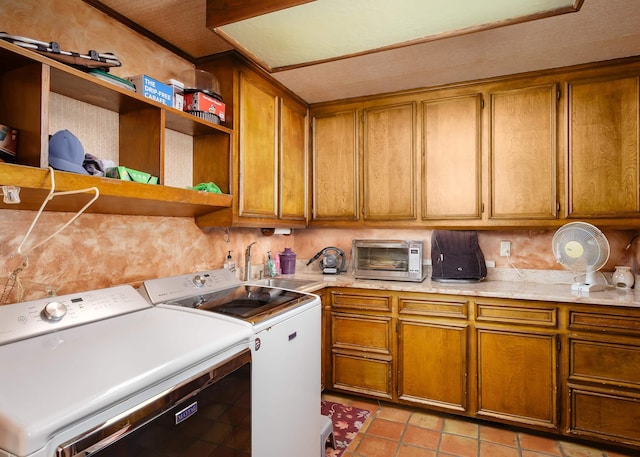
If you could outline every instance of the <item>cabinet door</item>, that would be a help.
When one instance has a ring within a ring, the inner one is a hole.
[[[398,352],[399,374],[399,386],[398,391],[399,399],[444,408],[455,411],[466,411],[467,401],[467,326],[424,322],[425,321],[401,320],[399,324],[399,343]]]
[[[574,81],[569,83],[569,192],[568,217],[612,217],[630,215],[636,216],[640,208],[638,169],[639,89],[639,78],[635,76],[626,78]]]
[[[386,316],[362,315],[339,313],[332,313],[332,388],[347,391],[360,393],[389,399],[393,397],[392,391],[393,379],[392,334],[392,319]]]
[[[336,220],[355,221],[359,219],[358,203],[358,135],[357,110],[347,111],[318,115],[313,118],[313,210],[312,219],[317,220]]]
[[[282,98],[280,106],[280,155],[279,180],[280,184],[279,195],[279,219],[294,220],[306,220],[307,189],[306,130],[306,108],[284,98]]]
[[[365,109],[363,113],[364,125],[363,166],[363,196],[364,212],[363,216],[365,220],[410,220],[416,218],[415,199],[416,188],[415,183],[416,154],[415,149],[415,102],[393,106],[388,106]]]
[[[424,101],[422,125],[423,139],[422,220],[439,219],[477,219],[481,217],[481,104],[482,100],[479,94],[465,96]]]
[[[491,205],[490,217],[494,219],[552,219],[557,217],[557,189],[556,168],[557,158],[556,132],[557,106],[557,89],[555,84],[491,93],[490,191]]]
[[[503,330],[479,329],[477,336],[478,358],[478,415],[543,427],[550,429],[557,429],[557,361],[556,336]]]
[[[277,203],[277,120],[278,98],[276,93],[268,85],[246,73],[240,72],[239,152],[240,181],[239,194],[239,215],[253,217],[277,217],[276,207]]]

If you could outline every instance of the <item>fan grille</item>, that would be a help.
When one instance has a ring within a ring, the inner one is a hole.
[[[578,271],[597,271],[605,265],[610,253],[610,249],[608,241],[602,232],[596,227],[590,224],[582,222],[573,222],[565,225],[559,228],[554,235],[552,242],[552,249],[557,261],[569,270]]]

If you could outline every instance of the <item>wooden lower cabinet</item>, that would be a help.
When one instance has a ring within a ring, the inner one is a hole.
[[[640,308],[575,304],[411,292],[342,288],[330,288],[325,294],[330,307],[327,343],[330,359],[328,388],[409,405],[603,443],[619,445],[640,451],[640,366]]]
[[[467,410],[467,327],[444,324],[436,324],[422,321],[400,320],[399,325],[399,350],[398,354],[399,372],[398,399],[428,405],[443,409],[463,412]]]
[[[476,299],[475,304],[477,387],[477,416],[490,418],[554,430],[559,428],[558,412],[559,402],[558,374],[559,366],[559,352],[558,307],[554,303],[508,300],[498,300]]]
[[[391,384],[392,370],[392,359],[372,358],[358,354],[351,354],[337,352],[333,354],[333,388],[388,399],[392,398]]]
[[[467,322],[468,304],[466,299],[456,300],[452,297],[446,298],[415,295],[401,295],[399,299],[398,340],[398,399],[402,402],[410,402],[456,412],[466,412],[468,404],[468,349],[469,327]]]
[[[390,293],[360,293],[350,290],[345,292],[333,291],[329,294],[332,306],[331,319],[331,353],[332,367],[331,386],[335,389],[386,399],[393,399],[394,372],[393,347],[393,329],[391,313],[393,304]]]
[[[569,413],[567,424],[567,432],[573,436],[610,441],[620,444],[640,446],[640,347],[640,310],[615,309],[607,310],[598,313],[586,308],[570,309],[569,317],[568,358],[567,404]]]
[[[592,388],[586,389],[580,386],[569,385],[569,407],[571,413],[569,427],[569,434],[583,438],[595,438],[614,442],[616,444],[630,444],[638,447],[640,441],[640,431],[638,427],[640,420],[640,394],[623,392],[612,390],[602,391]]]
[[[517,331],[480,329],[477,334],[478,348],[478,408],[477,415],[481,416],[553,429],[558,429],[557,411],[558,405],[557,361],[556,335],[542,335]]]

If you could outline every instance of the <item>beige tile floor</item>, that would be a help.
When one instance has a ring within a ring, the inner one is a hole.
[[[324,392],[322,399],[367,409],[372,413],[360,432],[341,457],[639,457],[640,451],[618,449],[580,442],[556,439],[548,435],[544,436],[505,426],[416,409],[330,392]]]

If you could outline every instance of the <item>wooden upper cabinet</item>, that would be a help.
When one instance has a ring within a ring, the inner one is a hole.
[[[563,223],[580,217],[610,227],[635,227],[640,217],[640,59],[635,58],[613,63],[601,63],[466,83],[330,102],[309,106],[313,117],[313,221],[322,224],[381,227],[472,229],[501,228],[554,228]]]
[[[358,164],[358,132],[357,109],[319,114],[313,116],[313,220],[336,220],[355,221],[359,219],[358,198],[359,169]]]
[[[638,155],[639,76],[569,81],[569,135],[568,158],[569,203],[568,217],[619,217],[635,215],[640,211]]]
[[[240,171],[239,216],[268,217],[276,218],[277,193],[277,118],[278,100],[277,93],[259,79],[252,77],[249,73],[240,72],[239,143],[239,163]]]
[[[280,102],[280,121],[279,176],[279,219],[306,221],[307,193],[307,183],[308,175],[307,171],[306,136],[307,114],[305,108],[282,98]]]
[[[308,217],[308,104],[281,85],[262,70],[236,53],[223,53],[204,62],[198,67],[215,74],[220,84],[221,94],[226,101],[227,121],[232,123],[235,132],[230,159],[229,186],[233,195],[233,207],[208,218],[207,224],[219,226],[274,228],[280,227],[305,228]]]
[[[557,217],[557,143],[556,139],[557,117],[557,84],[544,85],[491,93],[490,172],[490,190],[491,206],[490,219],[553,219]]]
[[[368,220],[412,220],[416,218],[415,196],[416,192],[416,148],[415,144],[416,106],[413,102],[399,105],[368,108],[363,110],[363,131],[364,135],[363,152],[363,219]]]
[[[430,100],[422,102],[422,133],[423,137],[422,168],[422,220],[441,219],[477,219],[481,217],[481,108],[482,98],[479,93],[465,96]]]

